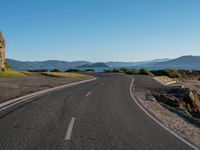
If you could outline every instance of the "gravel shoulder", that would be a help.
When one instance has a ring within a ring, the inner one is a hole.
[[[17,78],[0,78],[0,103],[16,98],[22,96],[35,92],[62,85],[70,83],[87,79],[88,78],[75,78],[63,77],[59,77],[47,76],[39,74],[35,74],[33,75],[25,76]]]
[[[156,117],[166,126],[171,129],[177,133],[182,137],[186,139],[197,146],[200,147],[200,120],[195,119],[191,118],[191,116],[184,115],[180,112],[175,109],[174,109],[156,101],[156,99],[152,96],[152,92],[154,92],[159,91],[162,87],[162,89],[167,88],[156,81],[151,77],[143,76],[134,76],[135,80],[134,85],[136,98]],[[188,84],[184,83],[186,84],[184,86]]]

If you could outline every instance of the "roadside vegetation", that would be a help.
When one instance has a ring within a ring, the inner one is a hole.
[[[76,68],[71,68],[73,69],[69,69],[64,72],[95,72],[95,69],[89,68],[91,69],[80,70],[82,69]]]
[[[5,77],[10,78],[20,77],[25,76],[25,74],[20,72],[14,71],[1,71],[0,73],[0,77],[5,78]]]
[[[95,70],[93,69],[88,69],[84,70],[84,72],[95,72]]]
[[[6,64],[7,71],[0,71],[0,78],[14,78],[28,76],[36,75],[38,74],[47,76],[52,77],[60,77],[77,78],[91,78],[93,77],[89,75],[79,74],[80,71],[80,73],[83,72],[95,72],[95,70],[93,69],[88,69],[84,71],[83,71],[79,69],[70,69],[64,72],[63,72],[58,69],[54,69],[49,71],[45,69],[43,70],[36,70],[20,71],[21,72],[13,70],[11,66],[8,64]]]
[[[92,78],[92,76],[88,75],[79,74],[75,73],[71,73],[67,72],[68,73],[64,72],[41,72],[40,74],[53,77],[61,77],[76,78]]]
[[[46,69],[42,70],[28,70],[28,72],[38,73],[43,72],[48,72],[48,70]]]
[[[80,69],[76,68],[71,68],[73,69],[69,69],[64,72],[82,72]]]
[[[140,69],[139,70],[133,69],[121,68],[117,69],[115,68],[111,70],[104,70],[105,73],[123,73],[131,75],[140,75],[157,76],[166,76],[170,78],[192,78],[199,77],[200,79],[200,71],[196,70],[186,70],[170,69],[156,70]]]
[[[6,64],[7,71],[0,71],[0,78],[7,78],[5,77],[9,78],[12,78],[25,76],[25,74],[21,72],[14,71],[10,65],[6,63],[5,66]]]

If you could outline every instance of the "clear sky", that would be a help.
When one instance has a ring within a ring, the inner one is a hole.
[[[101,61],[133,61],[148,60],[158,58],[174,58],[183,55],[200,55],[200,0],[1,0],[0,5],[0,30],[2,31],[7,43],[6,53],[8,58],[12,58],[20,60],[46,60],[53,59],[73,61],[74,60]]]

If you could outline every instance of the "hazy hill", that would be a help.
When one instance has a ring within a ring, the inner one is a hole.
[[[11,65],[13,69],[20,71],[33,70],[37,70],[46,69],[50,70],[54,69],[65,70],[70,68],[74,68],[78,66],[80,66],[86,64],[90,64],[90,62],[84,61],[75,61],[71,62],[65,61],[54,60],[42,61],[32,61],[34,62],[28,61],[21,61],[10,59],[6,59],[6,62],[10,65]]]
[[[200,56],[193,56],[190,55],[186,56],[182,56],[178,58],[170,60],[170,61],[163,62],[157,63],[154,65],[163,66],[200,66]]]
[[[163,59],[157,59],[146,61],[132,62],[112,62],[112,61],[105,63],[108,65],[112,67],[130,67],[134,66],[145,65],[153,63],[162,62],[168,61],[171,59],[165,58]]]
[[[97,63],[93,63],[86,61],[74,61],[72,62],[55,60],[39,61],[21,61],[10,59],[6,59],[6,62],[12,66],[12,68],[18,71],[35,70],[41,70],[46,69],[51,70],[53,69],[66,70],[70,68],[85,67],[85,68],[92,67],[129,67],[138,65],[142,65],[154,62],[159,62],[166,61],[166,59],[158,59],[149,61],[133,62],[115,62]]]
[[[55,60],[41,61],[32,61],[34,62],[28,61],[20,61],[11,59],[7,59],[6,62],[15,70],[21,71],[32,70],[37,70],[46,69],[50,70],[55,69],[63,70],[64,71],[70,68],[85,67],[85,68],[94,67],[131,67],[138,66],[136,67],[153,66],[153,67],[160,66],[200,66],[200,56],[183,56],[178,58],[170,60],[168,59],[159,59],[147,61],[133,62],[115,62],[97,63],[93,63],[85,61],[74,61],[72,62]]]
[[[105,63],[111,67],[126,67],[133,66],[137,63],[133,62],[119,62],[109,61],[111,62],[107,62]]]
[[[92,64],[85,64],[78,67],[80,68],[84,68],[97,67],[109,67],[107,64],[103,63],[94,63]]]

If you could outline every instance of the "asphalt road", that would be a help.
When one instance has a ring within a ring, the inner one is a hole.
[[[156,123],[143,112],[134,102],[130,94],[130,90],[131,78],[125,75],[109,74],[96,74],[99,78],[97,80],[76,86],[49,93],[34,99],[22,105],[16,106],[15,109],[10,110],[0,118],[0,150],[186,150],[193,149],[168,132]]]

